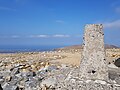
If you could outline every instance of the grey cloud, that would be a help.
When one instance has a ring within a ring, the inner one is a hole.
[[[70,37],[70,35],[68,35],[56,34],[57,35],[53,35],[53,37],[57,37],[64,38]]]
[[[119,29],[120,29],[120,20],[114,20],[116,21],[108,22],[103,23],[104,27],[106,28]]]

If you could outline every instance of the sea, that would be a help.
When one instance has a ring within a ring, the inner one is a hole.
[[[0,53],[13,53],[26,52],[39,52],[46,51],[50,51],[54,50],[58,48],[65,47],[65,45],[0,45]]]

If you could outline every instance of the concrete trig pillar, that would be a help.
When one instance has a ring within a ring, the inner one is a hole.
[[[96,80],[94,79],[108,80],[108,70],[107,63],[105,57],[104,42],[104,35],[102,30],[103,28],[102,24],[89,24],[85,26],[84,41],[84,47],[82,55],[82,60],[80,64],[80,78],[84,80],[87,79]]]

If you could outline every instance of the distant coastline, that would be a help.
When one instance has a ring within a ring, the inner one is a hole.
[[[82,45],[68,45],[70,46],[66,45],[30,45],[32,46],[28,45],[0,45],[0,53],[15,53],[30,52],[38,52],[47,51],[60,50],[75,49],[82,49],[83,48]],[[120,48],[114,45],[105,44],[105,48],[107,49],[116,48]]]
[[[57,50],[63,50],[76,49],[83,49],[83,45],[73,45],[69,46],[60,48],[55,49]],[[111,49],[116,48],[114,49],[120,48],[120,47],[114,45],[106,44],[104,45],[105,49]]]
[[[28,45],[0,45],[0,53],[14,53],[27,52],[36,52],[47,51],[51,51],[57,48],[65,47],[65,45],[30,45],[32,46]]]

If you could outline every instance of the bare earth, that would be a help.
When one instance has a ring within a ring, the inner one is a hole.
[[[8,68],[13,66],[17,64],[24,64],[29,67],[31,67],[31,65],[33,66],[32,69],[34,66],[34,69],[39,69],[43,66],[39,64],[44,63],[44,67],[45,65],[45,64],[49,63],[50,64],[66,64],[78,66],[80,65],[81,56],[82,52],[82,49],[72,49],[62,50],[62,49],[57,51],[41,52],[31,52],[23,53],[7,54],[0,54],[0,62],[4,62],[3,63],[1,63],[5,65],[1,65],[1,69],[3,67]],[[117,59],[120,58],[120,49],[107,49],[106,52],[106,58],[108,62],[108,63],[112,63],[113,62]]]

